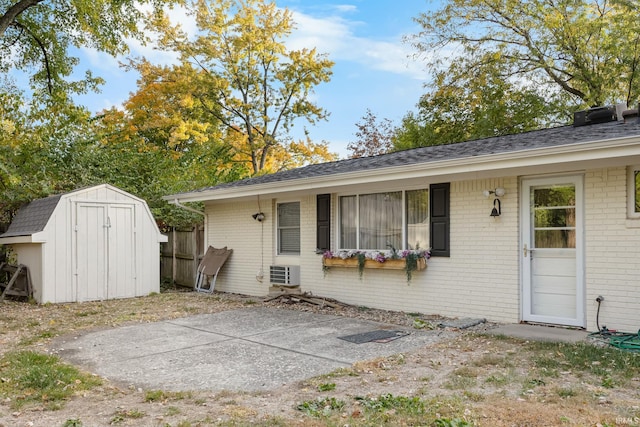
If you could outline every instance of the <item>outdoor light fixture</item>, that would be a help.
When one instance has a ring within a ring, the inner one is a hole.
[[[264,213],[260,212],[259,212],[252,215],[253,219],[259,221],[257,222],[262,222],[265,218],[265,217]]]
[[[488,198],[491,194],[495,194],[496,197],[503,197],[505,194],[505,189],[501,187],[498,187],[494,189],[496,190],[485,190],[483,191],[483,195]]]
[[[488,198],[493,194],[495,197],[493,205],[494,205],[492,210],[490,216],[495,218],[501,215],[501,202],[499,198],[505,196],[505,189],[501,187],[498,187],[493,190],[484,190],[483,195]]]
[[[501,204],[500,200],[496,198],[495,200],[494,198],[494,206],[490,214],[491,217],[497,217],[501,215]]]

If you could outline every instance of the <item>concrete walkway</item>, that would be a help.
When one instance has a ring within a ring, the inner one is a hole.
[[[331,372],[336,369],[350,367],[354,362],[405,352],[454,337],[456,332],[443,330],[425,331],[343,317],[290,310],[253,307],[148,324],[140,324],[88,333],[82,336],[56,341],[53,351],[68,361],[122,385],[173,391],[202,390],[223,390],[254,391],[267,390],[292,382]],[[371,342],[356,344],[338,338],[377,330],[402,330],[409,335],[387,342]]]

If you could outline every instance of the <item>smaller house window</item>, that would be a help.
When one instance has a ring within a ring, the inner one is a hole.
[[[636,165],[628,169],[628,183],[627,187],[628,197],[628,214],[629,218],[640,218],[640,165]]]
[[[281,203],[277,205],[278,224],[277,225],[278,251],[279,255],[300,255],[300,202],[289,202],[287,203]]]

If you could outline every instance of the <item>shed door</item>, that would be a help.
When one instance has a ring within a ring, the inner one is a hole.
[[[98,300],[114,298],[132,297],[136,295],[135,258],[135,206],[128,204],[112,204],[81,202],[76,204],[74,257],[76,277],[76,301]]]

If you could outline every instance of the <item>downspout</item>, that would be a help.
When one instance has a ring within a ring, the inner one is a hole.
[[[205,250],[208,246],[208,237],[207,233],[208,229],[208,215],[204,212],[184,205],[179,202],[175,197],[173,201],[169,202],[183,209],[196,214],[203,216],[204,222],[204,244]]]
[[[179,202],[177,198],[175,198],[171,203],[181,208],[196,214],[202,215],[206,220],[207,216],[204,212],[184,205]],[[205,221],[205,225],[206,227],[206,223]]]

